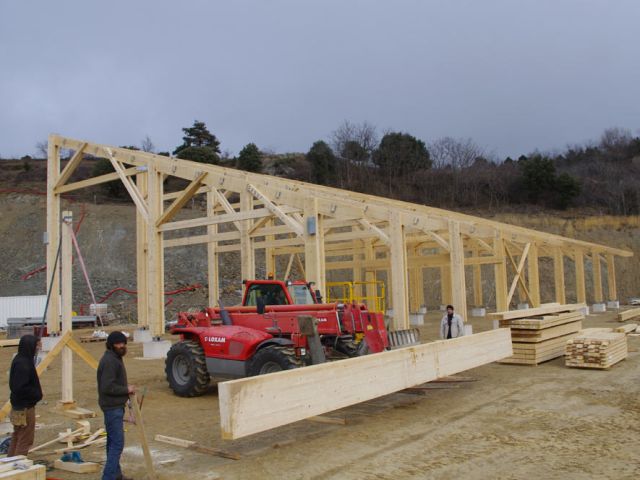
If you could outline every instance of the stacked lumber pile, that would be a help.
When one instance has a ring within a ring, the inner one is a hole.
[[[581,330],[584,315],[578,311],[582,304],[575,305],[553,305],[536,308],[496,313],[491,315],[498,318],[500,327],[507,327],[511,329],[513,355],[500,361],[500,363],[535,365],[564,355],[566,342],[575,336]]]
[[[0,479],[5,480],[45,480],[46,476],[46,467],[43,465],[34,465],[33,461],[24,456],[16,456],[12,457],[0,458]]]
[[[623,322],[637,317],[640,317],[640,308],[634,308],[624,311],[620,312],[618,315],[618,320],[619,322]]]
[[[565,353],[565,361],[567,366],[572,367],[594,368],[599,369],[606,369],[626,358],[628,352],[626,334],[619,332],[605,332],[599,331],[591,332],[581,332],[578,336],[566,342]]]

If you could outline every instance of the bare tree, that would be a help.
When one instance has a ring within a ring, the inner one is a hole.
[[[49,141],[46,140],[42,141],[36,142],[36,149],[37,153],[39,156],[39,158],[44,158],[45,160],[48,156],[48,142]]]
[[[438,139],[431,143],[428,147],[433,163],[434,168],[444,168],[449,166],[455,170],[459,170],[470,166],[480,157],[486,158],[487,154],[483,148],[479,146],[470,138],[461,138],[457,139],[452,137],[447,136]]]
[[[144,139],[142,140],[141,145],[141,150],[145,152],[154,153],[155,151],[155,146],[149,136],[150,135],[146,135]]]
[[[349,145],[357,144],[367,153],[367,161],[371,156],[371,154],[378,144],[378,136],[375,126],[366,121],[358,124],[345,120],[331,135],[330,142],[334,152],[342,157],[349,158],[346,154],[350,151]]]
[[[614,151],[625,147],[629,145],[633,138],[630,130],[618,127],[613,127],[605,130],[602,135],[600,141],[600,147],[606,150]]]

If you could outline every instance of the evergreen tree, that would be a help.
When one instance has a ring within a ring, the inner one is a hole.
[[[312,181],[319,184],[327,185],[331,185],[335,180],[337,168],[337,162],[334,153],[326,142],[322,141],[317,141],[312,146],[306,156],[312,167]]]
[[[392,132],[386,134],[382,139],[378,148],[373,155],[373,162],[387,175],[394,177],[407,175],[422,169],[429,169],[432,164],[429,153],[424,142],[416,138],[409,134],[397,132]]]
[[[182,129],[185,134],[183,138],[183,144],[179,146],[174,150],[173,154],[182,159],[190,160],[202,163],[219,164],[220,143],[216,137],[207,128],[204,122],[195,120],[193,126]]]
[[[261,154],[257,146],[253,143],[248,143],[240,152],[238,158],[237,165],[239,169],[251,172],[262,172],[262,165]]]

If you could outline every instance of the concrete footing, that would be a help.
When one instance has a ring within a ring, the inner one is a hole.
[[[588,306],[586,306],[578,310],[579,311],[584,315],[587,316],[590,314],[590,310]]]
[[[418,311],[419,314],[423,314],[423,315],[427,313],[427,307],[423,305],[423,306],[420,307]]]
[[[517,309],[519,310],[528,309],[530,308],[528,303],[520,303],[517,305]]]
[[[485,317],[486,315],[486,308],[480,307],[476,307],[478,308],[473,308],[471,312],[471,316],[476,317]]]
[[[465,336],[474,334],[473,333],[473,330],[472,325],[466,324],[464,326],[464,332]]]
[[[608,301],[607,304],[607,308],[610,309],[619,309],[620,307],[620,303],[618,300],[614,300],[612,301]]]
[[[42,349],[40,350],[43,352],[48,352],[52,350],[59,341],[61,337],[59,336],[49,336],[47,337],[42,337],[41,340]]]
[[[133,333],[133,342],[140,343],[150,342],[154,339],[149,329],[136,329]]]
[[[162,341],[152,341],[143,343],[143,358],[165,358],[172,344],[169,340],[164,340]]]
[[[605,313],[606,311],[606,304],[604,303],[596,303],[591,306],[593,314],[594,313]]]
[[[493,320],[492,323],[492,327],[493,329],[497,329],[500,328],[500,321],[498,320]]]
[[[417,313],[419,314],[410,314],[409,318],[410,324],[411,325],[417,326],[424,325],[424,314]]]

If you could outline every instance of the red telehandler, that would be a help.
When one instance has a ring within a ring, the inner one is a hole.
[[[309,349],[309,338],[301,333],[298,316],[310,316],[316,319],[319,341],[330,358],[343,358],[381,352],[388,348],[418,343],[418,332],[414,330],[395,332],[390,343],[382,312],[369,312],[365,304],[321,303],[320,293],[313,290],[311,284],[300,281],[254,280],[246,282],[242,305],[231,307],[206,308],[197,313],[179,312],[177,321],[170,329],[171,333],[180,335],[180,341],[173,345],[167,355],[165,371],[170,386],[177,395],[188,397],[202,395],[207,389],[211,377],[236,378],[264,374],[313,364]]]

